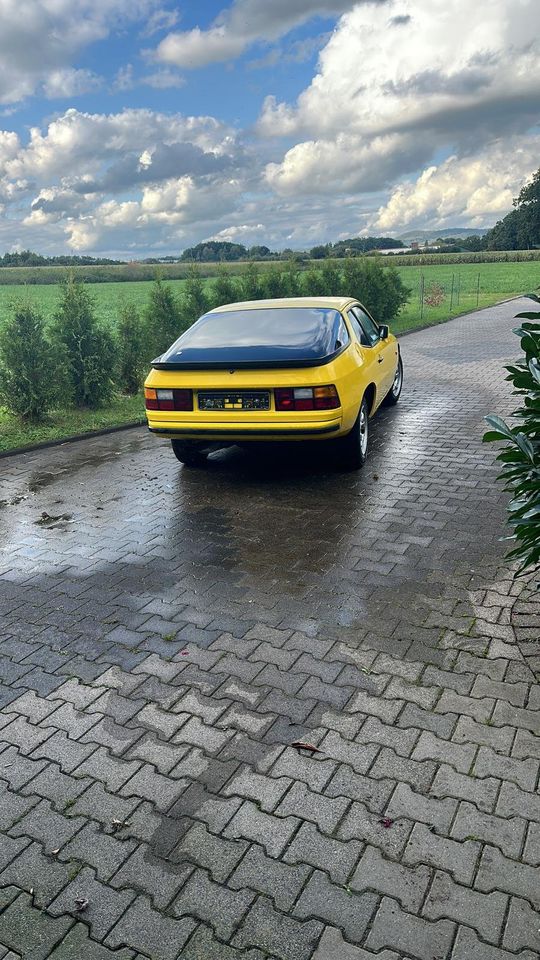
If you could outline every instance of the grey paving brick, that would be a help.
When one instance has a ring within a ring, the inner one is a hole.
[[[278,778],[282,777],[294,780],[300,780],[316,791],[322,791],[339,765],[334,760],[326,759],[320,755],[308,756],[294,749],[290,748],[283,751],[276,761],[270,772],[272,777]]]
[[[175,916],[180,917],[189,915],[197,917],[205,923],[210,924],[220,939],[229,940],[256,896],[252,890],[233,891],[222,885],[218,885],[211,880],[204,871],[196,870],[191,876],[174,902],[172,909]]]
[[[512,683],[494,680],[483,675],[481,675],[476,678],[471,694],[474,697],[488,697],[505,700],[514,705],[520,707],[524,707],[528,693],[528,685],[524,682]]]
[[[29,837],[41,843],[46,853],[50,853],[54,850],[63,847],[84,825],[85,821],[81,818],[69,818],[54,811],[50,803],[43,800],[26,813],[10,830],[12,836]]]
[[[501,756],[488,747],[481,747],[475,762],[473,772],[475,776],[480,777],[494,776],[502,780],[511,781],[515,783],[524,790],[534,791],[540,766],[540,761],[533,759],[522,759]]]
[[[385,697],[408,702],[413,703],[424,709],[432,709],[438,701],[440,691],[438,687],[419,685],[410,682],[400,677],[393,677],[389,685],[384,693]]]
[[[321,834],[315,826],[308,822],[304,822],[290,845],[283,854],[283,858],[287,863],[298,864],[306,864],[326,871],[335,883],[344,885],[360,855],[362,848],[362,843],[354,839],[344,842]]]
[[[422,863],[450,872],[456,881],[471,885],[481,846],[477,841],[468,840],[462,843],[442,837],[430,831],[426,825],[416,823],[414,826],[403,856],[403,863],[412,865]]]
[[[531,948],[540,954],[540,926],[538,912],[532,908],[526,900],[511,897],[510,906],[504,932],[503,945],[508,950],[513,951]]]
[[[142,728],[132,729],[126,727],[118,724],[111,718],[107,717],[100,720],[80,739],[79,743],[89,743],[95,746],[99,744],[105,747],[112,753],[116,755],[121,755],[135,742],[141,737],[144,732]]]
[[[72,803],[90,784],[90,779],[77,778],[62,773],[59,767],[54,763],[49,763],[44,769],[39,772],[35,778],[25,785],[24,792],[28,794],[37,795],[51,800],[59,810],[63,810],[67,805]]]
[[[331,708],[329,709],[324,705],[318,705],[311,715],[310,720],[313,718],[315,722],[324,728],[334,730],[348,739],[354,739],[358,733],[365,719],[362,715],[356,715],[346,714],[341,711],[337,711]],[[304,701],[306,703],[310,705],[311,701]]]
[[[92,783],[88,790],[79,796],[69,811],[70,816],[76,817],[83,816],[97,821],[110,828],[113,820],[124,821],[128,820],[139,802],[138,799],[125,799],[117,795],[112,794],[105,790],[101,783]]]
[[[478,722],[485,722],[491,717],[495,704],[495,700],[491,698],[476,699],[472,697],[462,696],[453,691],[443,690],[441,697],[436,706],[436,711],[440,713],[448,713],[463,714],[472,717]]]
[[[0,878],[2,884],[12,883],[19,887],[28,891],[33,890],[34,901],[39,908],[47,905],[69,881],[73,866],[68,864],[58,862],[56,858],[45,856],[39,843],[33,842],[24,848],[20,854],[6,867]],[[0,849],[0,866],[3,861],[3,843]],[[22,845],[28,841],[16,841]],[[5,843],[9,838],[3,838]]]
[[[131,889],[150,895],[154,908],[165,909],[183,886],[192,871],[191,865],[171,863],[153,855],[152,850],[145,844],[140,844],[122,864],[110,881],[111,885],[118,889]]]
[[[527,838],[524,851],[523,852],[523,859],[528,863],[536,866],[540,866],[540,824],[531,822],[527,832]]]
[[[167,775],[185,757],[189,750],[188,745],[171,744],[150,733],[142,736],[124,755],[125,759],[145,761],[154,765],[159,773]],[[204,768],[208,761],[203,761]]]
[[[77,920],[77,909],[75,901],[80,898],[88,901],[88,906],[84,912],[84,921],[90,925],[92,937],[102,941],[136,896],[133,891],[123,891],[119,892],[99,882],[91,869],[85,867],[77,875],[60,893],[56,899],[48,906],[48,912],[54,916],[62,916],[71,914]]]
[[[25,754],[29,754],[48,738],[54,732],[52,728],[45,729],[29,722],[24,716],[13,717],[10,723],[3,727],[2,732],[2,740],[17,747]]]
[[[114,756],[103,747],[99,748],[81,763],[74,771],[74,777],[90,777],[103,783],[111,791],[117,791],[132,777],[141,766],[137,760],[129,761]]]
[[[507,783],[503,782],[500,791],[495,810],[496,814],[502,817],[511,817],[516,816],[540,822],[540,796],[523,791],[513,783]]]
[[[206,753],[216,753],[220,751],[230,739],[232,735],[232,731],[224,731],[208,725],[201,721],[198,717],[192,716],[182,728],[174,735],[174,743],[186,743],[201,747]]]
[[[235,775],[223,789],[224,796],[239,796],[256,801],[263,811],[271,812],[275,810],[292,781],[284,777],[277,779],[261,774],[256,773],[248,768],[244,768]]]
[[[387,859],[374,847],[368,846],[363,853],[349,884],[352,889],[360,892],[370,890],[380,894],[397,897],[404,909],[416,913],[420,910],[430,881],[431,871],[426,867],[421,865],[414,868],[407,867]]]
[[[99,698],[103,694],[103,689],[95,683],[91,684],[85,684],[77,679],[69,679],[64,682],[54,693],[51,697],[50,707],[54,709],[59,705],[53,701],[68,701],[79,710],[83,710]]]
[[[350,806],[350,801],[344,797],[329,798],[312,791],[304,783],[296,782],[291,787],[276,809],[276,813],[281,817],[299,816],[316,824],[323,832],[332,833]]]
[[[512,952],[485,944],[479,939],[474,931],[468,927],[459,927],[452,954],[452,960],[487,960],[516,960],[516,953]],[[537,954],[529,950],[519,953],[519,960],[537,960]]]
[[[81,923],[77,923],[67,934],[50,956],[49,960],[77,960],[84,957],[84,960],[131,960],[135,956],[132,950],[122,949],[113,953],[105,947],[89,939],[88,929]]]
[[[476,746],[451,742],[445,740],[441,740],[432,733],[423,731],[415,747],[411,756],[413,760],[419,760],[430,759],[451,765],[458,771],[466,774],[470,771],[476,752]]]
[[[347,711],[354,713],[363,713],[368,715],[377,717],[382,721],[388,724],[394,723],[404,704],[404,700],[390,699],[370,695],[364,691],[357,691],[347,706]]]
[[[325,755],[341,763],[349,764],[356,773],[364,774],[368,771],[379,751],[379,744],[367,744],[350,742],[334,731],[329,731],[320,745]]]
[[[130,797],[134,796],[151,801],[160,810],[168,810],[181,795],[185,787],[185,782],[170,779],[156,772],[150,764],[145,764],[137,770],[135,774],[125,783],[119,792],[124,796]]]
[[[122,839],[102,833],[94,823],[89,823],[60,851],[59,858],[63,861],[77,860],[94,868],[99,879],[106,881],[110,879],[136,847],[136,842],[130,839]]]
[[[96,748],[95,744],[86,744],[70,739],[64,731],[57,731],[31,753],[33,758],[45,758],[56,762],[64,773],[70,773],[94,752]]]
[[[25,960],[48,960],[53,950],[63,938],[73,922],[68,918],[51,918],[45,913],[34,908],[31,897],[27,893],[22,893],[0,916],[0,942],[17,953],[23,944]]]
[[[253,845],[249,849],[228,881],[228,885],[236,890],[247,888],[272,899],[277,909],[286,912],[290,911],[294,902],[297,898],[311,871],[309,867],[301,864],[293,866],[267,857],[261,846]]]
[[[540,888],[537,868],[507,858],[495,847],[484,846],[475,883],[477,889],[487,892],[495,890],[502,890],[515,896],[530,900],[536,908],[540,911]]]
[[[498,892],[484,894],[455,883],[448,874],[437,871],[423,909],[423,915],[430,919],[448,918],[473,927],[482,939],[494,944],[498,944],[504,921],[508,900],[505,894]]]
[[[383,723],[376,717],[368,717],[362,726],[357,738],[357,742],[364,743],[374,743],[390,747],[400,756],[409,757],[420,735],[419,730],[407,729],[401,730]]]
[[[361,940],[369,924],[377,903],[377,898],[373,893],[358,894],[350,893],[346,890],[331,883],[325,874],[319,871],[315,871],[300,897],[294,909],[294,916],[321,919],[343,930],[347,939],[357,942]]]
[[[408,784],[398,783],[385,812],[386,816],[394,820],[403,817],[413,821],[418,821],[434,826],[440,833],[447,833],[458,806],[458,800],[445,796],[442,800],[429,797],[412,790]]]
[[[433,665],[428,665],[425,669],[422,678],[422,684],[429,686],[438,686],[454,690],[461,695],[469,695],[475,679],[473,674],[463,673],[455,673],[448,670],[443,670]]]
[[[25,797],[9,790],[6,782],[0,781],[0,831],[6,832],[14,823],[19,821],[34,806],[39,802],[38,797]]]
[[[38,724],[58,708],[59,703],[37,696],[33,689],[25,692],[15,699],[9,704],[9,712],[15,715],[21,715],[27,718],[30,723]]]
[[[215,700],[202,694],[197,691],[189,690],[176,702],[174,709],[174,713],[184,713],[197,716],[207,724],[213,725],[225,711],[228,705],[226,700]]]
[[[232,839],[245,839],[255,841],[262,845],[269,856],[279,857],[290,840],[299,823],[298,818],[281,813],[279,817],[262,812],[250,801],[245,801],[235,814],[225,830],[225,836]]]
[[[349,767],[343,766],[338,769],[325,789],[325,794],[332,797],[347,797],[351,799],[356,798],[366,803],[370,810],[382,813],[393,791],[395,784],[393,780],[385,779],[377,780],[356,774]]]
[[[399,859],[405,847],[413,825],[409,820],[399,819],[391,823],[391,829],[384,826],[382,815],[372,813],[363,803],[353,803],[346,816],[339,826],[337,833],[340,839],[346,840],[350,843],[354,838],[380,848],[386,856],[395,859]]]
[[[493,723],[498,726],[510,725],[521,729],[528,730],[538,736],[540,735],[540,711],[516,707],[503,700],[497,700],[493,714]]]
[[[267,898],[259,897],[250,909],[235,937],[232,944],[241,948],[258,947],[279,960],[310,960],[323,929],[322,924],[316,921],[302,922],[275,910]]]
[[[376,960],[400,960],[398,954],[393,951],[385,950],[381,951],[376,954],[350,944],[344,940],[341,933],[336,927],[326,926],[316,951],[311,960]]]
[[[385,947],[396,950],[405,955],[411,954],[423,960],[432,960],[436,957],[443,957],[449,954],[454,934],[455,924],[447,920],[431,922],[402,911],[397,902],[384,896],[370,930],[366,943],[369,948],[377,951]]]
[[[493,812],[500,784],[500,781],[492,777],[478,778],[472,777],[456,772],[453,767],[441,765],[436,775],[430,791],[432,795],[440,797],[452,797],[472,801],[483,811]]]
[[[452,739],[458,743],[471,743],[491,747],[498,752],[509,755],[516,730],[509,726],[503,727],[489,725],[485,723],[479,723],[470,717],[460,716]]]
[[[519,729],[516,733],[515,740],[512,749],[512,755],[521,759],[532,758],[540,759],[540,737],[538,737],[528,731]]]
[[[470,673],[474,675],[482,674],[494,680],[502,680],[505,674],[507,666],[507,661],[503,659],[489,659],[482,657],[478,657],[466,651],[462,651],[458,655],[456,662],[453,668],[455,672],[461,672]]]
[[[134,948],[156,960],[177,960],[190,936],[196,927],[196,923],[190,916],[179,919],[173,919],[153,909],[148,899],[144,897],[138,897],[128,909],[108,935],[106,944],[114,948],[119,947],[128,942]]]
[[[403,728],[417,730],[417,729],[430,731],[434,733],[440,738],[446,739],[450,738],[458,720],[457,714],[447,713],[442,715],[423,709],[412,703],[407,703],[399,716],[397,722],[397,726]]]
[[[455,819],[452,825],[451,836],[461,841],[470,838],[478,839],[495,846],[498,846],[505,855],[511,858],[518,859],[522,848],[526,825],[526,821],[517,817],[505,818],[481,812],[473,803],[461,802]]]
[[[148,727],[159,734],[164,738],[168,740],[187,722],[188,716],[181,714],[177,714],[166,711],[154,704],[147,704],[133,717],[133,724],[142,725]]]
[[[432,782],[437,767],[435,762],[430,760],[417,761],[399,756],[389,748],[382,748],[370,770],[370,776],[378,779],[387,778],[394,780],[405,781],[418,790],[427,790]]]
[[[182,955],[182,960],[266,960],[262,953],[256,949],[245,952],[224,944],[221,940],[217,940],[210,928],[201,924],[197,928],[184,949]]]
[[[248,709],[237,704],[233,704],[228,709],[224,715],[220,718],[219,725],[227,728],[232,727],[236,729],[244,731],[253,736],[260,736],[276,720],[275,715],[271,714],[260,715]]]
[[[90,714],[76,708],[70,703],[63,703],[53,714],[42,722],[42,733],[48,736],[54,731],[50,728],[63,729],[71,739],[77,740],[84,734],[88,733],[93,726],[97,723],[100,718],[98,714]]]
[[[210,833],[203,824],[196,823],[189,830],[178,844],[171,855],[171,860],[179,862],[185,861],[206,869],[215,881],[223,883],[228,878],[243,856],[248,848],[248,842],[239,840],[228,840]]]

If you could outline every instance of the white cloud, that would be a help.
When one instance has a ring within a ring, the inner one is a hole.
[[[185,79],[181,75],[170,70],[160,70],[141,78],[141,83],[157,89],[179,88],[185,84]]]
[[[90,70],[66,68],[52,71],[48,76],[43,86],[44,95],[49,99],[62,98],[70,98],[84,94],[99,88],[102,84],[103,80]]]
[[[75,3],[71,0],[24,0],[23,6],[18,0],[0,0],[0,103],[14,103],[35,92],[42,83],[53,85],[51,89],[58,89],[54,76],[72,66],[73,58],[88,45],[106,37],[111,30],[128,22],[146,18],[156,5],[156,0],[79,0]]]
[[[188,31],[172,33],[163,39],[156,50],[156,57],[161,61],[186,68],[195,68],[236,58],[248,47],[258,41],[272,41],[284,35],[296,26],[317,16],[329,16],[339,14],[363,0],[264,0],[235,0],[231,7],[223,11],[208,29],[204,30],[198,27]],[[371,0],[384,4],[390,0]]]
[[[254,224],[242,224],[227,227],[217,232],[207,239],[215,241],[225,241],[241,243],[247,243],[248,246],[253,244],[262,238],[264,239],[267,233],[267,229],[264,224],[260,223]]]
[[[297,141],[279,163],[267,168],[267,179],[280,193],[336,191],[340,176],[345,190],[379,189],[428,162],[440,148],[469,154],[481,142],[524,130],[537,121],[540,92],[540,4],[535,0],[445,0],[393,0],[391,5],[359,5],[344,16],[320,56],[318,72],[294,105],[277,101],[272,95],[266,99],[258,124],[258,133],[265,137],[285,137]],[[377,177],[377,160],[381,165]]]
[[[462,224],[483,227],[504,216],[511,208],[513,199],[538,166],[540,151],[540,135],[524,140],[520,138],[496,143],[473,157],[458,158],[453,155],[442,163],[427,168],[414,180],[398,185],[392,192],[388,202],[381,206],[369,225],[374,230],[383,232],[418,226],[427,222],[438,227]]]

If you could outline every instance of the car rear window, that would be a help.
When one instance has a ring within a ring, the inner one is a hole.
[[[284,308],[264,308],[208,313],[187,330],[159,360],[160,363],[197,364],[201,363],[246,364],[254,361],[258,364],[301,361],[316,362],[336,353],[349,339],[342,317],[338,310],[323,308],[288,307]]]

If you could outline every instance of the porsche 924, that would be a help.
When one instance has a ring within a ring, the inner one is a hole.
[[[378,324],[356,299],[323,297],[263,300],[223,305],[205,314],[162,355],[154,360],[145,384],[145,400],[149,429],[159,436],[170,438],[175,456],[186,465],[197,465],[204,461],[209,447],[269,441],[325,441],[324,450],[331,460],[350,470],[363,466],[368,452],[369,420],[383,402],[396,404],[402,390],[403,370],[398,342],[385,324]]]

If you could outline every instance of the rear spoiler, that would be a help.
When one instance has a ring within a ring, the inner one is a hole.
[[[226,361],[221,360],[177,361],[162,361],[160,357],[154,359],[151,363],[151,368],[159,370],[210,370],[271,369],[306,368],[322,366],[330,363],[343,353],[349,344],[346,343],[330,354],[321,358],[266,360],[238,360],[230,359]]]

